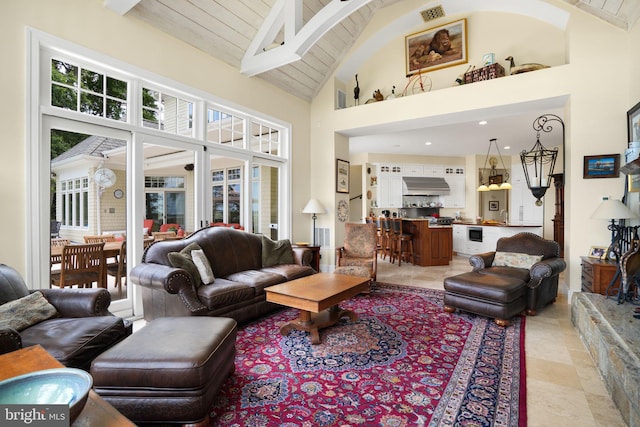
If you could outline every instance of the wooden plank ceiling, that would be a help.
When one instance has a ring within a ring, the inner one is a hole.
[[[277,0],[141,0],[126,14],[143,21],[223,61],[240,70],[243,57]],[[260,78],[304,100],[311,101],[334,71],[373,15],[381,8],[402,0],[373,0],[352,13],[328,31],[303,55],[301,60],[255,75]],[[627,30],[635,23],[640,12],[640,2],[636,0],[563,0]],[[303,0],[303,23],[307,23],[312,17],[333,0]],[[285,40],[282,32],[273,41]],[[424,7],[437,6],[438,2],[428,4]]]

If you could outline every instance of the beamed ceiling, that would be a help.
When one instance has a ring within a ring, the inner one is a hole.
[[[119,13],[139,19],[231,65],[241,72],[264,80],[304,100],[311,101],[334,71],[373,15],[382,8],[403,0],[151,0],[104,0],[105,6]],[[640,0],[563,0],[568,3],[626,30],[632,27],[640,15]],[[444,2],[426,1],[425,9],[437,6]]]

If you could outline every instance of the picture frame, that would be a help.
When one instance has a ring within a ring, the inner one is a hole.
[[[591,246],[588,256],[590,258],[605,259],[608,249],[607,247],[599,246]]]
[[[466,19],[461,19],[456,21],[405,36],[405,61],[407,77],[415,74],[467,63],[467,44]]]
[[[350,176],[349,175],[350,162],[340,159],[336,159],[336,193],[349,193]]]
[[[629,174],[631,175],[627,175],[628,187],[628,192],[640,192],[640,175],[633,175]]]
[[[502,174],[498,174],[498,175],[489,176],[489,184],[502,184],[503,182],[503,176]]]
[[[488,203],[488,207],[489,211],[498,211],[499,209],[499,201],[489,201]]]
[[[602,155],[584,156],[583,179],[601,178],[615,178],[619,177],[620,161],[620,154],[608,154]]]
[[[636,141],[640,141],[640,102],[639,102],[627,112],[628,141],[629,142]]]

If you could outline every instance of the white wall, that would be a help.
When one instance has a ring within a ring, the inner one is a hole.
[[[476,111],[556,97],[567,97],[565,108],[566,141],[565,236],[566,247],[565,256],[569,266],[567,274],[572,291],[580,290],[580,256],[585,254],[591,245],[606,245],[610,237],[605,224],[589,218],[603,194],[620,197],[625,178],[592,180],[582,180],[582,164],[584,155],[622,153],[626,147],[626,110],[636,102],[630,102],[629,84],[636,77],[631,75],[631,57],[635,55],[632,41],[638,39],[638,31],[631,34],[556,0],[549,0],[549,4],[571,12],[565,38],[545,24],[520,15],[489,15],[478,12],[469,16],[470,60],[475,61],[485,52],[501,52],[497,59],[510,54],[520,61],[549,63],[553,68],[457,87],[446,87],[427,93],[335,111],[333,107],[333,83],[326,85],[312,104],[312,122],[321,124],[311,136],[312,148],[332,139],[343,130],[426,117],[433,118],[462,114],[469,115]],[[404,57],[396,53],[401,40],[396,39],[381,48],[357,73],[373,83],[364,92],[374,87],[388,87],[404,79]],[[409,9],[408,2],[402,2],[396,6],[390,6],[376,16],[355,45],[354,50],[378,29],[382,28]],[[433,72],[434,87],[441,87],[435,81],[452,82],[462,66]],[[318,162],[311,166],[312,179],[319,176],[328,165]],[[511,31],[493,30],[505,21]],[[448,22],[448,18],[438,22],[433,21],[433,26]],[[633,82],[637,95],[639,83]],[[544,38],[548,30],[551,34],[549,39]],[[639,61],[634,58],[633,66]]]
[[[307,236],[310,225],[309,215],[298,215],[308,200],[310,191],[309,160],[310,111],[309,104],[257,79],[243,76],[235,69],[133,18],[120,16],[103,7],[101,0],[26,0],[18,2],[4,2],[0,16],[0,33],[2,37],[3,77],[0,82],[0,91],[3,95],[0,118],[3,138],[0,159],[0,192],[5,208],[0,211],[0,223],[5,224],[0,251],[0,259],[25,274],[25,219],[28,214],[25,210],[26,198],[25,177],[28,172],[25,166],[25,153],[26,81],[27,77],[25,35],[27,27],[32,27],[152,72],[207,92],[245,107],[265,113],[292,124],[292,214],[292,237]]]

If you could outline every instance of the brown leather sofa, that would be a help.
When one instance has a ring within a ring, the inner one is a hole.
[[[144,317],[147,321],[161,317],[186,316],[196,315],[230,317],[242,324],[282,307],[266,301],[266,294],[263,288],[316,273],[311,266],[312,252],[306,247],[292,247],[294,264],[281,264],[263,268],[262,259],[262,236],[226,227],[210,227],[199,230],[182,240],[162,241],[154,243],[146,249],[141,263],[133,268],[130,275],[131,281],[142,288]],[[172,267],[168,253],[179,252],[188,245],[195,242],[201,247],[211,266],[215,279],[213,283],[204,285],[196,284],[193,278],[185,269]]]
[[[88,370],[94,358],[132,333],[131,323],[113,315],[108,309],[112,298],[106,289],[68,289],[45,289],[39,290],[57,312],[52,317],[20,330],[7,326],[0,327],[0,354],[6,353],[34,345],[40,345],[65,366]],[[35,291],[29,290],[19,273],[11,267],[0,263],[0,306],[32,295]]]

